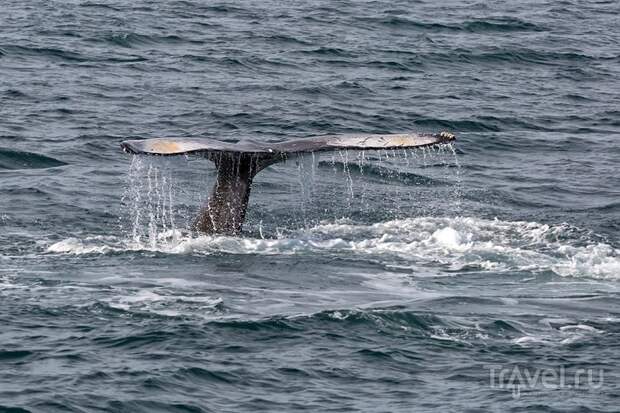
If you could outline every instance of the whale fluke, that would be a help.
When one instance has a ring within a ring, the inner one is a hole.
[[[215,185],[207,203],[201,210],[194,224],[196,230],[209,234],[236,234],[240,232],[244,221],[253,178],[261,170],[274,163],[285,160],[290,155],[300,153],[328,151],[345,149],[364,150],[399,149],[431,146],[455,140],[455,136],[447,131],[437,134],[350,134],[317,136],[281,142],[268,143],[248,140],[233,142],[227,142],[203,138],[157,138],[141,140],[128,140],[121,143],[122,149],[127,153],[167,156],[187,154],[199,154],[214,162],[218,170]]]

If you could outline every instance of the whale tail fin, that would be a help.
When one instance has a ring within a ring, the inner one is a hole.
[[[227,142],[201,138],[157,138],[142,140],[129,140],[121,143],[122,149],[127,153],[167,156],[190,154],[199,154],[214,162],[217,168],[217,178],[212,192],[207,203],[201,210],[194,224],[196,230],[209,234],[236,234],[240,232],[245,218],[253,178],[261,170],[274,163],[286,160],[288,156],[300,153],[329,151],[345,149],[364,150],[398,149],[424,147],[455,141],[455,137],[452,133],[443,132],[438,134],[356,134],[319,136],[274,143],[247,141]]]

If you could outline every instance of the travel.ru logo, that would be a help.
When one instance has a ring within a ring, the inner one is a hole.
[[[597,390],[602,388],[604,384],[604,369],[580,368],[574,368],[568,369],[563,365],[558,368],[541,368],[525,367],[517,365],[506,366],[502,365],[486,365],[485,367],[489,372],[489,383],[491,388],[511,390],[513,398],[518,399],[521,395],[522,391],[570,389],[579,390]]]

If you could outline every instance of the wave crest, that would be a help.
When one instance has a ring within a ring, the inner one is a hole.
[[[11,170],[22,169],[37,169],[48,168],[66,165],[64,162],[47,156],[29,152],[25,152],[0,148],[0,170],[5,169]]]

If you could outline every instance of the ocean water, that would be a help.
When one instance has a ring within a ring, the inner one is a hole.
[[[256,1],[3,1],[0,10],[0,412],[157,412],[356,411],[379,412],[445,411],[612,412],[620,405],[620,33],[617,1]],[[272,141],[329,133],[418,131],[438,132],[446,129],[459,137],[455,144],[427,150],[346,152],[292,158],[257,175],[244,232],[238,237],[193,235],[187,228],[213,185],[214,167],[199,157],[154,158],[125,155],[118,146],[122,139],[181,136]]]

